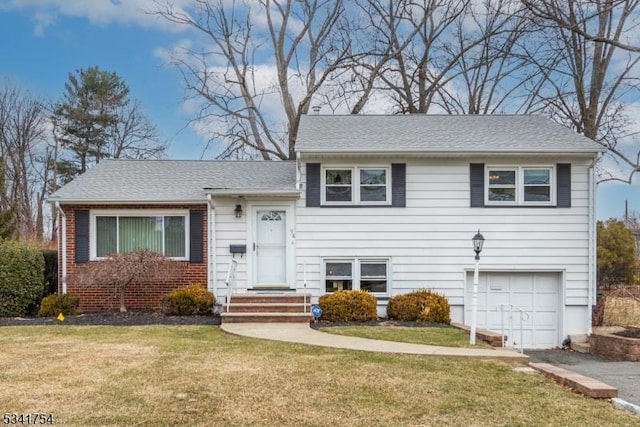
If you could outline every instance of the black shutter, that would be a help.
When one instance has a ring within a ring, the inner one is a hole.
[[[319,163],[306,163],[306,207],[319,207],[321,200],[321,175],[320,177],[321,169]]]
[[[190,228],[189,232],[190,240],[190,263],[203,263],[203,212],[198,210],[190,210],[190,222],[189,224]]]
[[[89,261],[89,221],[90,219],[89,210],[75,210],[74,213],[75,235],[75,263],[85,263]]]
[[[571,164],[567,163],[568,164],[557,164],[556,167],[557,181],[556,179],[557,187],[557,207],[571,207]]]
[[[475,164],[471,163],[470,166],[470,207],[483,207],[484,205],[485,196],[484,191],[485,191],[484,174],[484,164]]]
[[[391,164],[392,186],[392,206],[397,207],[406,207],[406,164]]]

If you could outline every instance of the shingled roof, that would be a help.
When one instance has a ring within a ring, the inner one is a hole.
[[[595,153],[605,150],[601,145],[577,133],[542,116],[530,115],[435,115],[416,114],[412,115],[310,115],[302,117],[295,149],[301,153],[422,153],[509,153]]]
[[[215,193],[242,194],[246,192],[271,193],[296,192],[296,162],[264,161],[199,161],[177,160],[103,160],[85,173],[81,175],[50,196],[49,201],[89,203],[126,203],[181,202],[188,203],[205,201],[207,192]]]

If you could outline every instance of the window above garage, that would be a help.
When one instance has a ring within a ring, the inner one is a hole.
[[[571,164],[539,165],[524,166],[504,165],[487,165],[480,163],[471,163],[470,168],[470,207],[561,207],[566,208],[571,207]]]
[[[486,198],[484,202],[488,205],[555,205],[555,189],[553,185],[555,178],[555,166],[521,167],[488,166],[485,171]]]

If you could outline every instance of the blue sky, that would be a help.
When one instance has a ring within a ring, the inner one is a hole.
[[[0,78],[8,78],[13,82],[53,101],[60,99],[69,73],[81,68],[98,65],[101,69],[118,73],[130,87],[132,96],[141,102],[143,110],[158,127],[162,137],[170,142],[168,157],[176,159],[192,159],[201,157],[206,141],[188,126],[188,120],[194,116],[184,106],[180,77],[175,70],[165,64],[159,51],[188,40],[189,34],[145,14],[141,9],[153,7],[151,0],[0,0]],[[623,215],[625,199],[629,201],[629,209],[640,210],[640,179],[636,179],[633,185],[607,183],[599,185],[598,198],[598,219]],[[184,4],[187,0],[176,0],[177,5]]]

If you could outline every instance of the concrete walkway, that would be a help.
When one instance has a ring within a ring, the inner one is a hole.
[[[525,364],[529,363],[529,357],[513,350],[501,349],[440,347],[436,346],[395,342],[336,335],[321,332],[311,328],[306,323],[223,323],[221,327],[223,331],[236,335],[255,338],[328,347],[375,352],[428,355],[454,357],[468,357],[482,359],[489,359],[520,362]]]

